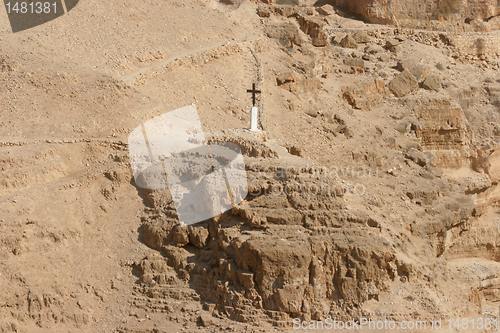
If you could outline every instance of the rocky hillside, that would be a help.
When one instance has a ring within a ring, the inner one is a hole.
[[[428,320],[435,318],[498,318],[500,259],[498,240],[500,189],[500,35],[494,29],[497,4],[462,2],[457,13],[453,3],[442,1],[403,12],[401,3],[356,2],[186,1],[136,3],[88,0],[56,21],[13,35],[6,23],[0,26],[0,235],[0,332],[244,332],[290,331],[294,318],[305,320],[368,318],[375,320]],[[129,161],[127,139],[132,130],[153,117],[195,103],[208,141],[237,143],[244,156],[250,194],[242,203],[218,217],[189,226],[180,226],[169,190],[146,190],[136,186]],[[251,99],[247,92],[254,82],[262,92],[258,100],[261,133],[248,132]],[[416,30],[415,22],[433,29],[460,22],[453,31]]]

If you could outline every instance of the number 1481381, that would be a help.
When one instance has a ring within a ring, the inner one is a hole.
[[[18,2],[10,3],[10,2],[6,4],[7,12],[9,14],[13,13],[30,14],[48,14],[52,13],[52,14],[56,13],[57,7],[57,3],[55,2],[52,4],[48,2],[35,2],[37,3]]]

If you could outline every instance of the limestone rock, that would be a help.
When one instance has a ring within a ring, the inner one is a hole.
[[[490,96],[490,102],[491,104],[496,106],[500,106],[500,85],[496,84],[497,85],[493,84],[487,87],[487,90]]]
[[[499,183],[500,181],[500,150],[497,150],[491,154],[488,159],[489,161],[489,168],[487,169],[487,173],[488,173],[493,183]]]
[[[432,74],[428,76],[427,76],[422,85],[423,88],[427,90],[439,91],[441,88],[441,81],[439,77],[439,76]]]
[[[345,316],[360,315],[354,308],[390,289],[393,281],[405,281],[416,278],[420,268],[418,262],[400,255],[389,238],[379,234],[384,222],[362,207],[349,207],[337,197],[343,195],[341,189],[335,188],[332,195],[308,196],[292,186],[287,188],[288,194],[258,195],[223,215],[220,220],[207,222],[212,241],[200,251],[180,248],[169,237],[159,240],[164,256],[160,262],[143,266],[145,294],[164,296],[158,282],[167,281],[165,276],[172,264],[178,274],[184,276],[203,301],[215,305],[204,310],[222,309],[229,315],[242,322],[254,322],[258,319],[270,321],[280,319],[284,321],[300,313],[309,318],[327,317],[332,309]],[[425,235],[433,240],[468,219],[473,209],[472,202],[459,197],[448,200],[447,194],[457,192],[457,188],[442,188],[441,183],[429,181],[429,186],[413,186],[405,191],[408,205],[425,205],[424,217],[411,220],[409,226],[413,235]],[[258,187],[254,180],[264,181],[261,189],[269,189],[268,181],[282,180],[282,185],[291,185],[295,182],[320,184],[320,177],[296,177],[292,175],[280,175],[272,160],[269,165],[250,167],[248,176],[254,189]],[[322,113],[334,130],[347,136],[349,131],[345,117],[331,110]],[[431,154],[408,148],[406,156],[421,166],[420,171],[433,167]],[[352,153],[352,160],[380,166],[385,162],[371,150]],[[369,96],[368,89],[375,89],[377,98],[383,98],[384,83],[371,81],[355,87],[366,86],[358,95]],[[167,223],[163,228],[178,233],[183,233]],[[210,325],[211,317],[199,321],[200,325]],[[301,161],[289,162],[290,166],[300,165]],[[156,217],[144,223],[156,223]],[[316,121],[325,118],[317,116]],[[147,289],[148,283],[154,286]],[[344,308],[340,303],[349,305]]]
[[[144,227],[143,232],[142,238],[145,244],[146,244],[152,248],[157,250],[161,249],[162,245],[162,240],[167,238],[169,233],[164,227],[157,225],[152,224],[148,224],[148,225]],[[188,244],[183,241],[180,242],[184,244]]]
[[[357,48],[357,44],[351,34],[348,34],[341,40],[340,45],[345,48],[350,48],[355,49]]]
[[[408,70],[404,70],[401,74],[397,76],[389,83],[388,88],[393,92],[396,97],[402,97],[418,89],[418,82],[414,75]]]
[[[365,30],[357,30],[353,35],[354,40],[358,43],[369,43],[370,41],[370,37]]]
[[[421,125],[416,128],[416,134],[420,139],[423,151],[427,151],[432,152],[436,159],[436,165],[441,168],[458,168],[469,163],[468,158],[471,154],[469,150],[469,146],[471,142],[471,134],[468,129],[465,116],[460,106],[452,103],[450,100],[441,98],[419,98],[409,105],[414,111],[417,118]]]
[[[364,51],[368,54],[374,54],[383,53],[384,51],[384,49],[379,45],[373,44],[371,44],[367,46]]]
[[[178,226],[172,230],[172,238],[174,242],[177,246],[182,247],[188,244],[189,242],[189,229],[188,227],[184,227]]]
[[[408,197],[418,204],[423,205],[431,206],[431,218],[427,220],[420,219],[411,225],[412,233],[416,235],[432,235],[443,234],[447,231],[459,225],[469,218],[470,218],[476,208],[472,199],[464,194],[456,194],[455,196],[448,198],[443,203],[438,203],[438,192],[434,189],[427,187],[415,189],[407,193]]]
[[[316,27],[312,29],[311,28],[310,35],[312,39],[312,44],[317,47],[321,47],[326,46],[328,41],[327,36],[324,31],[320,28]]]
[[[472,158],[471,168],[476,172],[483,174],[485,173],[489,173],[490,167],[491,169],[491,164],[489,158],[491,156],[487,156],[486,153],[481,150],[477,150],[475,156],[471,156]]]
[[[417,80],[419,82],[424,79],[425,79],[429,71],[429,67],[426,65],[417,63],[415,60],[408,59],[408,60],[399,61],[397,64],[398,70],[402,71],[407,70],[413,74]]]
[[[287,145],[287,151],[292,155],[299,156],[299,157],[303,156],[303,151],[301,147],[294,145]]]
[[[393,47],[389,50],[392,52],[397,55],[401,54],[403,50],[402,46],[401,45],[397,45]]]
[[[237,271],[237,275],[240,282],[245,288],[245,289],[249,291],[254,288],[255,284],[254,283],[254,274],[250,272],[247,272]]]
[[[298,14],[298,20],[300,28],[303,32],[309,35],[312,39],[312,44],[317,47],[327,46],[327,36],[323,30],[323,22],[319,19],[315,17],[310,17],[303,14]]]
[[[399,44],[400,44],[398,40],[394,39],[391,39],[386,41],[386,47],[388,50],[393,51],[393,48],[397,46],[399,46]]]
[[[422,167],[424,167],[428,165],[435,166],[435,162],[434,162],[432,154],[427,153],[427,154],[421,152],[414,148],[411,148],[406,152],[405,157],[411,160],[417,164]]]
[[[304,112],[308,115],[314,118],[318,117],[319,115],[319,114],[318,110],[314,109],[308,109]]]
[[[261,17],[266,17],[266,18],[270,17],[272,12],[270,8],[268,7],[259,7],[257,10],[257,14]]]
[[[375,62],[376,60],[375,56],[374,56],[370,54],[364,54],[362,57],[362,59],[370,62]]]
[[[327,16],[332,15],[336,13],[334,7],[329,4],[327,4],[323,6],[318,8],[317,11],[317,12],[321,15]]]
[[[291,72],[286,72],[279,75],[276,78],[278,86],[291,92],[298,93],[309,93],[313,95],[317,94],[320,84],[319,80],[313,77],[301,75],[295,72],[289,71]]]
[[[385,86],[383,82],[384,81],[377,80],[361,85],[354,88],[350,87],[343,88],[343,96],[346,101],[356,109],[361,109],[370,110],[372,106],[381,100],[385,95]]]
[[[275,5],[274,8],[275,13],[282,16],[286,17],[290,17],[297,14],[297,10],[296,10],[295,6],[283,5]]]
[[[303,8],[308,14],[309,15],[313,15],[314,9],[312,8],[315,4],[318,1],[312,0],[291,0],[292,4],[294,4]],[[284,2],[283,0],[280,1]]]
[[[278,86],[279,86],[286,89],[290,91],[295,91],[297,90],[297,86],[296,82],[298,81],[298,77],[296,73],[292,72],[288,72],[278,75],[276,79]]]
[[[478,214],[484,214],[488,209],[488,208],[498,204],[500,201],[500,187],[497,183],[497,185],[491,187],[485,191],[478,194],[475,200],[476,209]],[[495,233],[498,234],[498,232]]]
[[[211,313],[215,310],[216,306],[216,304],[212,303],[203,303],[202,307],[204,308],[202,309],[208,312]]]
[[[264,31],[269,38],[273,38],[279,40],[283,46],[288,47],[295,45],[302,45],[301,40],[299,36],[299,32],[297,26],[289,22],[284,23],[270,24],[266,26]]]
[[[283,73],[277,76],[276,81],[277,79],[278,86],[279,86],[292,82],[296,82],[297,80],[297,75],[293,72],[285,72],[287,73]]]
[[[206,244],[209,236],[209,232],[205,227],[201,226],[196,227],[190,226],[189,229],[189,237],[190,243],[199,248],[203,248]]]
[[[331,4],[339,7],[352,15],[356,15],[360,16],[365,20],[371,23],[384,24],[391,24],[410,28],[423,27],[430,17],[436,17],[448,23],[450,27],[458,22],[462,23],[467,18],[472,17],[485,20],[498,15],[498,5],[496,0],[485,0],[479,5],[474,1],[443,1],[427,0],[417,1],[411,0],[394,2],[387,0],[331,0]]]
[[[459,185],[466,189],[466,193],[470,194],[479,193],[486,191],[492,186],[492,181],[490,177],[486,174],[480,173],[472,173],[474,174],[469,174],[457,177],[449,178],[448,181]]]
[[[333,38],[332,43],[335,45],[340,45],[340,44],[344,37],[346,37],[347,34],[343,32],[337,32]]]
[[[204,327],[209,327],[213,325],[214,325],[214,321],[212,316],[207,314],[203,314],[199,316],[198,320],[200,324]]]
[[[378,57],[378,60],[382,62],[389,62],[391,58],[389,54],[385,53],[381,53]]]
[[[347,58],[349,59],[344,59],[344,64],[353,68],[354,68],[355,72],[360,73],[364,73],[365,69],[365,64],[363,60],[364,59],[356,58]]]

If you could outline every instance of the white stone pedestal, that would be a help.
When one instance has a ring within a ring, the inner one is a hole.
[[[256,107],[252,107],[251,112],[251,118],[250,131],[259,131],[258,126],[258,108]]]

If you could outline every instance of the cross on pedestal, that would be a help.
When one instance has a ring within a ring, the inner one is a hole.
[[[251,111],[251,119],[250,130],[253,131],[258,131],[257,118],[258,120],[258,108],[254,105],[256,105],[256,94],[260,94],[261,92],[260,90],[256,90],[256,84],[254,83],[253,82],[252,89],[247,90],[248,93],[252,93],[252,106],[253,104]]]
[[[248,93],[252,93],[253,108],[254,106],[255,108],[256,100],[256,96],[257,92],[259,95],[261,92],[260,90],[256,90],[256,85],[254,82],[252,86],[254,88],[247,90]]]

